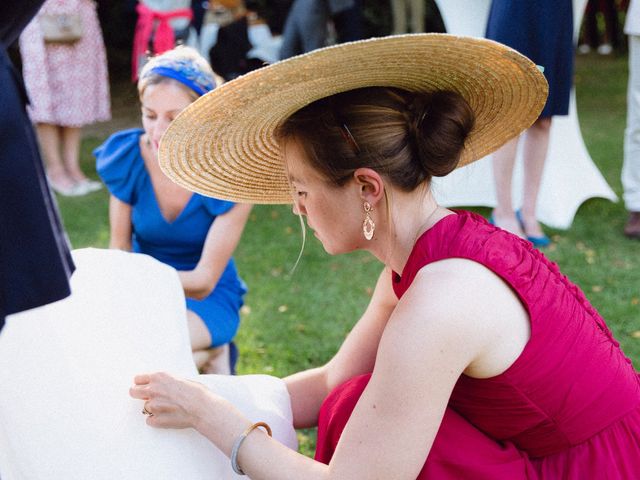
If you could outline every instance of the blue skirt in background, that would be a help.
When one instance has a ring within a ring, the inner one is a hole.
[[[549,84],[549,96],[540,117],[568,114],[570,94],[573,80],[574,58],[572,0],[493,0],[486,29],[486,37],[509,46],[531,59],[535,63],[544,67],[544,74]]]

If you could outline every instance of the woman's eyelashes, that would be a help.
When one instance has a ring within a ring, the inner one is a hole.
[[[153,112],[145,108],[142,109],[142,114],[143,118],[147,119],[152,120],[156,119],[157,115]]]
[[[143,118],[151,121],[159,119],[158,118],[158,116],[154,114],[147,113],[143,113]],[[168,116],[166,119],[168,123],[171,123],[175,118],[175,116],[171,115],[173,116]]]
[[[307,193],[306,191],[302,190],[294,183],[292,183],[291,186],[292,191],[294,195],[294,197],[298,197],[302,198],[306,197]]]

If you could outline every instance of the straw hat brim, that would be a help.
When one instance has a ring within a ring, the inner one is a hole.
[[[414,34],[371,39],[324,48],[261,68],[225,84],[200,98],[181,112],[168,128],[160,143],[159,160],[162,171],[179,185],[201,194],[231,201],[261,204],[292,203],[292,197],[279,146],[274,137],[275,129],[293,113],[318,99],[357,88],[375,86],[395,87],[411,91],[451,90],[462,94],[475,113],[475,125],[465,144],[459,166],[468,164],[491,153],[530,126],[538,117],[545,103],[548,92],[547,82],[535,64],[519,53],[501,44],[486,39],[454,36],[445,34]]]

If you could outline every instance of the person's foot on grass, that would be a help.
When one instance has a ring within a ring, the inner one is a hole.
[[[629,218],[625,226],[624,231],[625,236],[632,239],[636,239],[640,240],[640,211],[636,212],[630,212]]]
[[[64,196],[74,196],[76,182],[62,169],[49,169],[47,172],[47,177],[50,187],[57,193]]]
[[[527,237],[541,237],[546,236],[542,228],[535,215],[530,215],[520,210],[516,213],[516,217],[520,223],[522,229]]]
[[[591,50],[591,49],[590,45],[586,44],[580,44],[578,48],[578,53],[581,54],[588,54]]]
[[[608,43],[603,43],[605,44],[600,45],[597,49],[598,54],[603,55],[609,55],[613,53],[613,49],[612,45]]]
[[[70,178],[75,182],[75,190],[77,195],[83,195],[97,191],[102,189],[102,183],[97,181],[92,180],[85,175],[81,170],[72,170],[69,174]]]
[[[544,232],[540,224],[537,220],[535,214],[526,214],[519,210],[516,213],[516,217],[521,227],[525,234],[525,238],[538,248],[543,248],[548,246],[552,242]]]

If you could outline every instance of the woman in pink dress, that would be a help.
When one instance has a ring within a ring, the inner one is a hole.
[[[23,74],[31,105],[29,112],[31,119],[36,126],[41,148],[47,167],[49,181],[53,189],[63,195],[81,195],[101,188],[101,183],[87,179],[80,166],[81,126],[111,119],[106,53],[96,11],[96,3],[91,0],[47,0],[38,14],[26,28],[20,38],[20,48],[23,64]],[[43,30],[43,21],[55,15],[67,15],[67,19],[79,16],[80,38],[72,41],[49,41]]]
[[[528,128],[543,110],[548,84],[533,62],[506,46],[484,39],[429,34],[383,38],[331,47],[261,69],[229,83],[199,100],[173,122],[161,142],[160,161],[164,171],[180,184],[206,194],[244,202],[281,203],[293,200],[294,213],[303,216],[329,255],[366,249],[385,265],[367,309],[328,364],[286,377],[296,428],[319,426],[315,461],[283,447],[223,399],[199,385],[160,372],[136,376],[131,392],[153,427],[195,428],[230,457],[233,469],[256,479],[631,479],[640,473],[640,378],[599,314],[580,291],[531,243],[489,223],[474,213],[448,210],[435,203],[429,181],[486,155]]]

